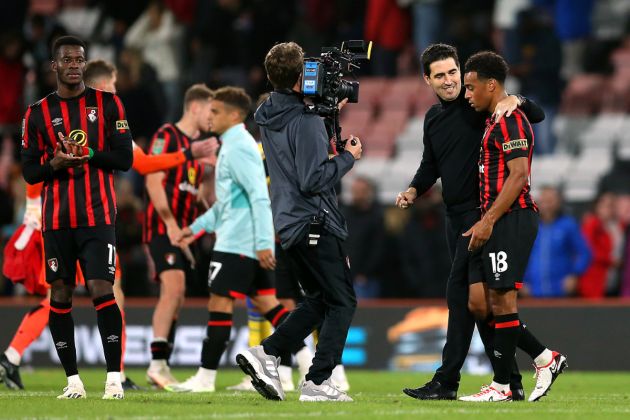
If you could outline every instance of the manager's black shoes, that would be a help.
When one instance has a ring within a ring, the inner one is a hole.
[[[432,380],[421,387],[414,389],[407,388],[403,389],[403,392],[410,397],[421,400],[456,400],[457,396],[457,391],[445,388],[440,382]]]
[[[510,388],[512,393],[512,400],[515,401],[524,401],[525,399],[525,393],[522,384],[510,384]]]
[[[23,390],[24,388],[20,375],[19,370],[19,366],[12,364],[8,359],[4,353],[0,357],[0,382],[4,382],[6,386],[10,389],[19,390]]]
[[[131,390],[144,391],[144,389],[136,384],[135,382],[128,377],[127,376],[123,382],[122,380],[122,384],[123,390]]]

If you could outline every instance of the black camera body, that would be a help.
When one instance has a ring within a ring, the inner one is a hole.
[[[324,117],[329,135],[334,141],[338,152],[344,151],[346,141],[341,139],[341,128],[339,124],[339,102],[347,98],[349,103],[357,103],[359,98],[359,82],[344,80],[343,76],[347,74],[352,75],[353,71],[359,68],[359,60],[370,60],[372,41],[352,40],[341,43],[341,48],[331,47],[324,47],[319,58],[306,58],[304,61],[302,79],[302,94],[311,99],[313,105],[307,105],[306,111]]]
[[[372,43],[361,40],[352,40],[341,43],[341,48],[333,47],[324,47],[319,58],[306,58],[303,66],[302,89],[303,95],[312,99],[315,112],[323,116],[330,116],[334,114],[338,104],[342,100],[347,98],[350,103],[358,103],[359,95],[359,82],[344,80],[343,75],[350,74],[359,67],[359,61],[369,59],[371,52]]]

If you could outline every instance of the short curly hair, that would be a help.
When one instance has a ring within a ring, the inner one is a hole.
[[[503,84],[505,81],[509,70],[509,66],[502,56],[492,51],[482,51],[471,56],[466,62],[464,70],[465,73],[476,72],[479,79],[494,79]]]

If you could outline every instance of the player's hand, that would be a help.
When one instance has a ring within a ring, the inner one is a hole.
[[[219,143],[216,137],[210,137],[210,138],[198,141],[193,142],[191,145],[191,150],[193,158],[197,160],[201,160],[203,158],[216,157],[216,154],[219,147]]]
[[[184,227],[186,228],[180,230],[180,235],[177,240],[177,246],[181,247],[181,248],[189,246],[193,241],[194,243],[194,235],[190,228],[188,227]]]
[[[182,239],[183,234],[182,233],[182,229],[180,229],[176,222],[173,222],[166,224],[167,231],[167,235],[172,246],[179,246],[179,241],[181,237]]]
[[[493,229],[493,224],[488,221],[488,219],[483,219],[474,224],[473,227],[463,234],[462,236],[471,238],[468,247],[468,251],[473,251],[478,249],[484,245],[490,237],[492,233]]]
[[[63,152],[62,147],[62,143],[58,142],[55,148],[50,164],[55,171],[57,170],[77,167],[83,165],[87,161],[89,156],[71,156],[70,154]]]
[[[351,134],[349,138],[347,141],[345,146],[345,150],[349,151],[353,156],[355,160],[357,160],[361,159],[362,151],[362,146],[361,142],[359,138],[352,135]]]
[[[83,155],[83,147],[74,141],[70,139],[65,137],[63,133],[58,132],[58,136],[59,140],[62,144],[64,149],[67,154],[73,157],[79,157]]]
[[[509,117],[515,109],[519,106],[520,103],[519,98],[513,95],[509,95],[509,96],[501,100],[496,106],[492,116],[492,121],[497,122],[504,116]]]
[[[271,249],[266,249],[264,250],[256,251],[257,257],[259,261],[260,266],[264,269],[269,270],[274,270],[276,265],[276,261]]]
[[[406,209],[410,207],[414,202],[417,197],[417,192],[415,188],[411,187],[405,191],[398,194],[396,198],[396,206],[402,209]]]

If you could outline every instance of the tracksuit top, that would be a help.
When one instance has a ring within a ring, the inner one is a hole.
[[[216,201],[211,208],[193,222],[189,227],[195,235],[203,230],[216,233],[217,239],[214,250],[229,253],[243,255],[257,260],[256,250],[274,249],[274,234],[270,202],[262,158],[255,140],[248,132],[243,124],[238,124],[229,129],[221,135],[222,145],[218,157],[215,176],[215,189]]]

